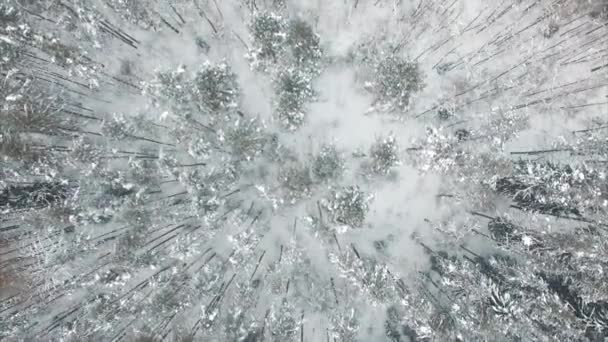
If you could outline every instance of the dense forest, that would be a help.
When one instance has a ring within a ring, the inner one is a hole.
[[[238,341],[242,342],[461,341],[608,341],[608,1],[596,0],[2,0],[0,12],[0,341]]]

